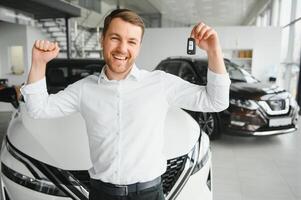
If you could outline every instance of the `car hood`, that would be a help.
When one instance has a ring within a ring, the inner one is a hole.
[[[233,98],[241,98],[257,100],[266,100],[274,97],[275,96],[286,96],[281,98],[286,98],[289,94],[282,88],[276,85],[268,84],[259,82],[255,83],[235,82],[231,84],[230,89],[230,97]]]
[[[89,152],[89,146],[85,123],[83,117],[78,113],[64,117],[52,119],[36,119],[30,118],[26,110],[24,103],[20,103],[20,112],[15,112],[8,128],[7,134],[10,141],[16,148],[31,157],[40,161],[59,168],[67,170],[88,170],[92,165]],[[198,140],[200,132],[199,126],[193,118],[181,109],[174,108],[170,108],[165,121],[165,138],[164,153],[167,159],[169,159],[184,155],[190,152]]]

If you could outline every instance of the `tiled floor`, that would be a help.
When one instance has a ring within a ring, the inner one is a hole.
[[[237,137],[224,135],[221,139],[211,143],[213,154],[213,180],[214,200],[301,200],[301,134],[297,132],[298,133],[268,137],[257,138],[249,137]],[[10,113],[2,113],[0,115],[0,140],[2,140],[3,134],[7,127],[10,116]]]
[[[211,143],[213,154],[213,162],[214,200],[290,200],[301,200],[301,134],[297,132],[293,134],[282,135],[270,137],[256,138],[244,137],[224,136],[219,140]]]

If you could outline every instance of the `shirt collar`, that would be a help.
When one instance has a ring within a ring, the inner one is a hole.
[[[126,80],[130,79],[138,81],[140,77],[140,72],[139,68],[137,68],[136,64],[133,64],[133,66],[131,70],[127,76],[124,80]],[[105,73],[105,70],[107,66],[106,64],[102,69],[98,79],[98,83],[100,83],[101,80],[108,81],[117,81],[115,80],[109,80]]]

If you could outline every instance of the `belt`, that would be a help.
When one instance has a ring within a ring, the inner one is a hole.
[[[106,193],[111,195],[120,196],[126,196],[130,193],[134,192],[138,192],[152,187],[158,186],[161,182],[161,177],[159,177],[151,181],[145,182],[140,182],[128,185],[117,185],[109,183],[106,183],[99,180],[93,179],[92,178],[90,182],[92,187],[103,190]]]

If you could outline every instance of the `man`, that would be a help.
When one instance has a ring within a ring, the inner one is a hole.
[[[48,95],[46,88],[45,75],[46,63],[57,56],[59,49],[58,45],[47,41],[36,41],[32,51],[32,64],[27,83],[22,89],[28,112],[33,118],[47,118],[64,116],[76,112],[80,112],[85,120],[89,139],[91,160],[93,165],[89,171],[92,187],[89,198],[93,200],[99,199],[104,200],[126,199],[131,200],[163,200],[164,198],[160,176],[166,171],[166,160],[163,154],[163,137],[164,121],[169,105],[197,111],[220,111],[226,109],[229,103],[229,89],[230,81],[225,69],[217,33],[211,28],[203,23],[198,24],[191,30],[191,37],[195,38],[197,46],[207,52],[209,61],[208,83],[206,87],[192,84],[170,74],[160,71],[150,72],[136,68],[135,61],[139,53],[144,32],[144,25],[142,20],[135,12],[125,9],[113,10],[105,19],[104,27],[100,43],[103,49],[103,55],[106,63],[99,77],[93,75],[83,79],[69,86],[65,90],[53,95]]]

